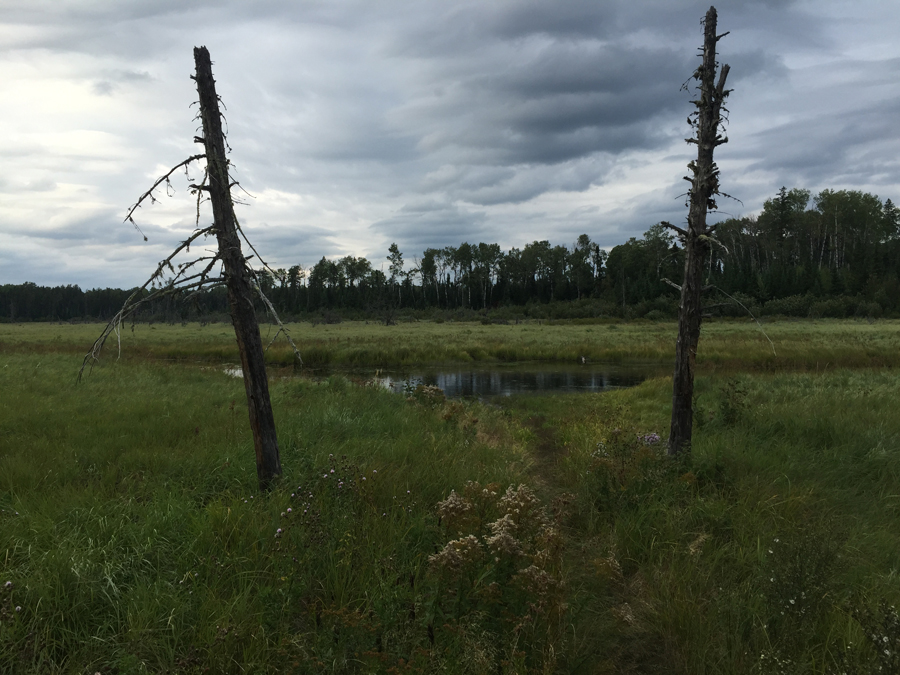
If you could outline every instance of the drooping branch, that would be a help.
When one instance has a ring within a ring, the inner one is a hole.
[[[121,342],[120,329],[126,319],[142,306],[163,298],[180,295],[187,291],[198,292],[202,290],[208,290],[224,285],[226,280],[222,277],[202,279],[192,284],[168,284],[149,293],[145,297],[134,298],[145,290],[149,282],[131,294],[122,307],[106,325],[101,335],[97,338],[84,358],[75,381],[80,382],[86,367],[91,363],[91,370],[95,362],[99,361],[100,354],[107,340],[112,333],[116,333],[117,337],[118,359],[121,355]]]
[[[99,356],[106,341],[113,332],[119,333],[119,328],[123,322],[127,318],[143,305],[166,296],[174,295],[209,284],[217,285],[221,282],[219,278],[211,279],[207,276],[216,263],[218,256],[205,258],[211,261],[203,272],[184,278],[180,277],[184,271],[203,260],[203,258],[181,265],[179,272],[175,272],[171,261],[182,251],[189,250],[190,245],[200,237],[212,234],[213,226],[196,231],[179,245],[168,257],[159,262],[156,269],[143,285],[133,291],[120,309],[107,324],[102,332],[85,356],[77,377],[80,382],[86,366],[99,360]],[[159,288],[154,288],[148,295],[141,297],[147,289],[155,287],[156,282],[165,274],[168,269],[176,275],[167,283]],[[201,279],[197,283],[185,285],[186,282],[197,278]],[[119,356],[121,355],[121,341],[118,342]]]
[[[265,349],[266,352],[275,341],[280,333],[284,334],[286,339],[290,345],[301,366],[303,366],[303,362],[302,357],[288,330],[281,320],[272,303],[263,291],[255,270],[254,270],[247,264],[247,269],[253,280],[253,287],[271,315],[279,326],[279,330]]]
[[[681,292],[682,288],[682,286],[677,284],[669,279],[665,277],[661,277],[660,280],[670,286]]]
[[[149,198],[153,204],[157,201],[153,193],[162,183],[170,184],[169,180],[172,174],[180,168],[186,167],[192,162],[204,158],[205,154],[198,154],[188,158],[171,168],[167,173],[162,176],[144,193],[139,198],[135,204],[131,206],[123,222],[131,222],[134,227],[143,237],[145,242],[149,239],[146,236],[140,229],[133,219],[133,214],[141,205],[143,201]]]
[[[302,367],[303,363],[301,355],[292,338],[289,331],[283,323],[273,305],[263,291],[255,270],[248,263],[246,266],[248,273],[252,276],[254,283],[254,288],[269,313],[279,326],[279,330],[276,334],[272,341],[265,349],[268,350],[277,338],[279,333],[283,333]],[[244,232],[236,215],[234,215],[234,222],[236,229],[244,241],[254,253],[264,269],[268,270],[273,276],[278,274],[262,257]],[[249,261],[251,257],[247,257],[244,261]]]
[[[769,342],[774,356],[778,356],[776,350],[774,343],[764,330],[758,319],[746,305],[736,298],[715,285],[710,285],[709,288],[714,289],[721,293],[743,308],[754,321],[760,330]]]

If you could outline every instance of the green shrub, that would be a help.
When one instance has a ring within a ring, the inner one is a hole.
[[[813,304],[813,296],[808,295],[795,295],[783,298],[771,300],[765,303],[762,310],[763,316],[781,315],[795,317],[805,317],[809,315],[811,305]]]

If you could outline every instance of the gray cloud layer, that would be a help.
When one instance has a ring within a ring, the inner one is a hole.
[[[638,234],[663,217],[676,222],[684,217],[682,177],[691,150],[684,142],[690,93],[679,89],[694,69],[706,3],[663,0],[436,2],[182,2],[4,1],[0,52],[6,77],[0,123],[8,131],[0,150],[7,171],[0,179],[0,230],[6,243],[1,282],[79,283],[86,286],[137,284],[191,227],[193,207],[181,182],[175,197],[138,213],[149,244],[120,222],[125,210],[155,177],[193,151],[192,46],[208,45],[226,111],[237,177],[254,197],[238,213],[259,246],[277,265],[310,264],[323,255],[368,255],[377,266],[394,240],[410,259],[427,247],[479,240],[517,247],[537,238],[569,244],[583,231],[606,247]],[[722,59],[732,65],[730,143],[718,151],[725,189],[754,211],[783,184],[810,188],[855,187],[893,197],[899,144],[893,131],[900,101],[895,40],[900,20],[888,2],[858,2],[849,17],[841,3],[732,0],[719,3]]]

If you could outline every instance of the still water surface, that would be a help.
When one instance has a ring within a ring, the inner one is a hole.
[[[443,390],[447,397],[489,397],[528,393],[587,393],[634,386],[651,377],[667,374],[671,369],[671,364],[649,363],[569,365],[565,364],[534,364],[494,365],[490,367],[449,366],[403,370],[380,370],[375,376],[384,386],[396,392],[401,393],[419,384],[436,386]]]
[[[546,364],[494,364],[490,366],[466,366],[462,365],[396,369],[329,369],[306,371],[304,375],[323,380],[331,375],[344,375],[369,381],[374,380],[396,393],[404,393],[412,390],[419,384],[437,386],[450,398],[467,397],[485,398],[518,394],[563,393],[588,393],[635,386],[648,378],[671,374],[672,364],[657,362],[628,362],[630,363]],[[240,365],[225,368],[226,374],[242,378]]]

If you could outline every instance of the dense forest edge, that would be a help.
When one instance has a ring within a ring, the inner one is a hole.
[[[283,318],[331,323],[346,319],[375,319],[389,323],[405,319],[477,319],[499,321],[526,319],[585,319],[602,317],[664,319],[677,316],[678,292],[668,280],[680,280],[684,252],[663,224],[655,224],[645,234],[605,251],[585,233],[569,247],[542,240],[503,252],[499,245],[482,243],[428,249],[410,260],[392,243],[383,265],[350,255],[333,261],[324,257],[308,270],[298,265],[261,275],[264,290]],[[726,219],[716,226],[716,240],[708,264],[710,314],[723,316],[762,315],[821,318],[900,318],[900,211],[891,200],[853,190],[825,190],[813,196],[809,190],[783,188],[765,203],[760,215]],[[134,289],[82,289],[76,285],[45,287],[29,283],[0,285],[0,322],[106,320],[116,313]],[[228,307],[224,288],[193,294],[186,302],[172,296],[149,304],[132,319],[150,322],[227,319]]]

